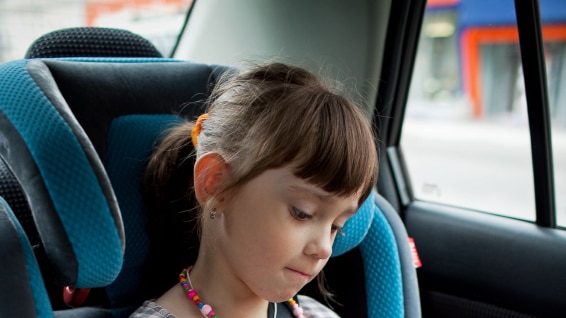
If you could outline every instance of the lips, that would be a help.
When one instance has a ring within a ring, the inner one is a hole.
[[[309,280],[315,275],[309,274],[300,270],[295,269],[291,268],[286,268],[294,274],[300,277],[305,279]]]

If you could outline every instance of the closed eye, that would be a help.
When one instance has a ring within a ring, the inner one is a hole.
[[[335,225],[332,225],[331,232],[333,233],[337,233],[338,235],[345,236],[345,234],[343,230],[343,227]]]
[[[302,211],[297,208],[293,207],[291,209],[291,215],[296,219],[300,221],[302,221],[312,219],[313,216],[312,215]]]

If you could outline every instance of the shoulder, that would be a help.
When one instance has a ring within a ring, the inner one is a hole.
[[[175,318],[175,316],[171,314],[165,309],[153,301],[145,301],[142,306],[139,307],[136,311],[131,314],[129,318]]]
[[[298,295],[297,298],[299,303],[301,307],[304,311],[306,317],[319,318],[339,318],[339,316],[330,309],[316,300],[308,296],[302,295]]]

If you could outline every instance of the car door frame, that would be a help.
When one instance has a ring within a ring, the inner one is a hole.
[[[566,266],[566,253],[559,253],[566,249],[566,232],[556,226],[552,156],[552,147],[539,7],[538,0],[515,1],[530,126],[536,206],[536,223],[417,200],[412,193],[410,177],[405,166],[404,154],[400,142],[404,115],[426,2],[422,0],[393,1],[380,81],[387,85],[380,85],[374,121],[380,138],[381,166],[378,189],[401,213],[410,236],[414,237],[423,265],[418,272],[424,316],[459,315],[482,312],[488,317],[499,317],[508,314],[557,317],[566,310],[566,277],[560,274]]]

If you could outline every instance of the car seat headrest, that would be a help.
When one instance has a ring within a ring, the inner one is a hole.
[[[66,57],[162,57],[162,55],[151,42],[139,35],[126,30],[110,28],[90,27],[75,27],[58,30],[51,32],[40,37],[31,45],[26,53],[25,58],[43,58]]]

